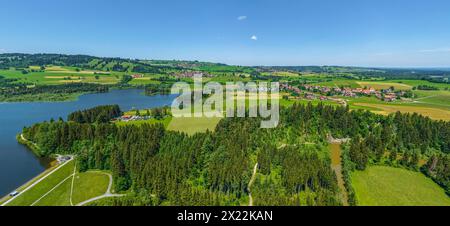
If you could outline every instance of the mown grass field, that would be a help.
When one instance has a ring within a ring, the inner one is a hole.
[[[395,83],[399,83],[404,84],[415,87],[419,85],[424,85],[436,87],[440,89],[450,88],[450,84],[440,83],[435,83],[424,80],[389,80],[389,82]]]
[[[360,86],[357,82],[356,80],[346,79],[342,79],[338,78],[340,79],[332,79],[332,81],[328,81],[322,82],[312,83],[315,85],[325,86],[332,87],[342,87],[359,88]]]
[[[69,179],[65,181],[59,186],[54,190],[40,200],[33,205],[35,206],[69,206],[71,205],[70,200],[70,193],[72,180],[70,179]]]
[[[110,84],[114,84],[120,81],[121,77],[124,74],[119,72],[114,72],[110,74],[104,74],[106,73],[98,74],[94,74],[94,71],[78,71],[67,69],[59,69],[59,70],[48,68],[43,72],[30,72],[23,75],[21,71],[13,70],[0,70],[0,75],[1,75],[7,78],[12,78],[19,79],[18,83],[19,82],[30,83],[40,85],[53,85],[69,83],[78,83],[82,82],[87,83]]]
[[[369,87],[373,88],[377,90],[385,89],[389,89],[393,86],[395,90],[411,90],[413,87],[409,85],[401,83],[389,82],[373,82],[365,81],[363,82],[355,82],[358,84],[362,87]]]
[[[403,169],[381,166],[372,166],[364,171],[357,171],[352,174],[352,181],[356,194],[358,202],[358,205],[365,206],[450,206],[450,198],[445,194],[444,190],[430,179],[418,172],[410,171]]]
[[[22,70],[9,69],[11,70],[0,70],[0,75],[9,78],[13,78],[17,79],[21,82],[39,85],[53,85],[69,83],[80,83],[113,84],[119,83],[123,75],[128,74],[132,74],[134,73],[120,72],[110,72],[95,70],[80,70],[73,67],[47,66],[44,71],[41,71],[39,66],[32,66],[27,69],[29,73],[23,75]],[[133,79],[130,84],[135,85],[158,84],[161,82],[153,80],[160,77],[163,75],[155,74],[148,74],[141,78]]]
[[[26,191],[7,205],[12,206],[29,206],[33,204],[37,200],[40,198],[66,178],[73,174],[73,170],[75,165],[75,161],[71,161],[52,174],[42,181],[30,189]]]
[[[417,113],[431,118],[437,120],[450,120],[450,91],[441,90],[437,91],[421,91],[417,90],[412,92],[418,97],[414,99],[409,101],[403,101],[399,100],[395,102],[391,103],[385,102],[372,97],[347,98],[350,105],[352,109],[362,109],[369,110],[375,113],[386,115],[399,111],[405,113]]]
[[[76,173],[74,178],[73,174],[76,161],[71,161],[32,188],[22,194],[7,205],[10,206],[68,206],[75,205],[85,200],[105,194],[108,188],[109,182],[109,178],[107,174],[102,172],[91,171],[80,173]],[[73,182],[73,192],[72,189],[72,180]],[[71,194],[72,196],[72,204],[71,201]]]
[[[438,91],[414,91],[414,93],[418,96],[416,97],[415,102],[423,104],[434,105],[437,107],[444,107],[450,110],[450,91],[446,91],[440,90]]]
[[[418,105],[415,106],[411,105],[379,104],[367,103],[356,103],[353,105],[357,106],[368,107],[372,110],[371,111],[378,114],[387,115],[398,112],[399,111],[403,113],[417,113],[431,118],[437,120],[441,120],[450,121],[450,111],[438,108],[425,107]]]
[[[84,173],[80,173],[75,175],[73,192],[72,200],[75,205],[89,199],[105,194],[108,188],[109,182],[109,176],[101,172],[93,171],[89,171]]]
[[[75,174],[75,179],[74,177],[73,183],[72,204],[70,198],[72,186],[72,178],[66,181],[34,205],[37,206],[68,206],[75,205],[89,199],[105,194],[109,184],[109,177],[105,174],[101,172],[89,171],[90,172],[79,173]]]
[[[209,131],[214,131],[216,126],[220,121],[222,118],[215,117],[211,118],[204,117],[198,118],[188,117],[190,118],[180,118],[174,117],[168,126],[168,130],[175,131],[183,132],[189,135],[192,135],[196,133]]]

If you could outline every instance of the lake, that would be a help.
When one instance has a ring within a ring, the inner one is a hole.
[[[60,117],[66,120],[68,114],[75,111],[90,108],[101,105],[117,104],[121,107],[122,111],[126,111],[136,108],[140,109],[158,107],[170,105],[175,97],[166,95],[146,96],[143,95],[143,90],[132,89],[128,90],[113,90],[107,93],[89,94],[80,96],[77,101],[69,102],[44,102],[22,103],[0,103],[0,196],[5,195],[22,185],[42,172],[48,167],[49,161],[45,159],[38,158],[24,146],[18,143],[15,136],[20,133],[24,127],[53,118],[56,120]]]

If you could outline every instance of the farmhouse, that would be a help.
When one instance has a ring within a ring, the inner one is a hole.
[[[135,79],[137,78],[141,78],[145,77],[141,74],[135,74],[131,76],[131,77]]]
[[[193,78],[194,76],[207,77],[212,77],[211,75],[206,73],[193,71],[187,71],[179,73],[178,73],[174,75],[175,77],[180,78]]]

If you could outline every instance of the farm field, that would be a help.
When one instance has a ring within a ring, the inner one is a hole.
[[[397,112],[398,111],[406,113],[417,113],[438,120],[450,120],[450,91],[438,90],[440,91],[424,91],[416,90],[412,92],[418,97],[408,101],[400,101],[400,100],[391,103],[382,101],[372,97],[345,98],[352,109],[362,109],[369,110],[375,113],[386,115]]]
[[[450,110],[450,91],[441,91],[443,90],[437,91],[420,91],[414,91],[414,93],[419,97],[415,99],[415,102],[420,103],[432,105],[434,105],[438,107],[444,107]]]
[[[39,66],[31,66],[27,69],[29,72],[23,75],[22,70],[8,69],[10,70],[0,70],[0,75],[6,78],[12,78],[19,79],[20,82],[30,83],[36,85],[54,85],[70,83],[82,83],[109,84],[117,84],[121,79],[123,75],[133,73],[111,71],[111,72],[96,70],[80,70],[74,67],[51,66],[47,66],[44,71],[41,71]],[[141,78],[132,79],[129,84],[134,85],[159,84],[160,82],[152,79],[157,79],[163,75],[158,74],[148,74]]]
[[[168,127],[168,130],[175,131],[183,132],[189,134],[187,135],[192,135],[196,133],[209,131],[214,131],[216,126],[222,118],[214,117],[212,118],[203,117],[199,118],[173,118]]]
[[[313,83],[312,84],[316,85],[332,87],[347,87],[354,88],[358,88],[361,86],[355,81],[357,80],[345,79],[332,79],[332,81],[319,82]]]
[[[120,81],[120,79],[123,73],[117,72],[113,72],[112,74],[106,73],[102,73],[94,74],[94,71],[78,71],[67,69],[61,69],[57,70],[48,68],[43,72],[30,72],[24,75],[21,71],[11,70],[0,70],[0,75],[9,78],[19,79],[18,82],[31,83],[37,85],[53,85],[69,83],[77,83],[82,82],[86,83],[109,84],[114,84]]]
[[[341,86],[353,88],[358,88],[371,87],[378,90],[383,89],[388,89],[393,87],[397,90],[410,90],[420,85],[425,85],[434,87],[438,88],[442,90],[446,89],[450,89],[450,85],[443,83],[433,83],[428,81],[420,80],[396,80],[374,81],[362,81],[354,79],[335,78],[327,77],[324,78],[318,77],[307,78],[310,79],[315,79],[319,80],[328,79],[332,81],[322,81],[314,82],[311,84],[332,87],[336,86],[341,87]]]
[[[412,104],[407,105],[389,104],[362,103],[358,102],[359,103],[353,103],[353,106],[366,107],[373,112],[378,114],[387,115],[398,112],[399,111],[405,113],[417,113],[431,118],[437,120],[443,120],[450,121],[450,111],[438,108],[426,107],[418,105],[415,106]]]
[[[435,83],[423,80],[389,80],[389,82],[394,83],[399,83],[415,87],[415,86],[424,85],[436,87],[440,89],[450,88],[450,86],[449,84],[441,83]]]
[[[420,173],[397,168],[381,166],[372,166],[363,171],[357,171],[352,174],[352,181],[356,194],[358,205],[365,206],[450,206],[450,198],[445,194],[444,190],[427,177]]]
[[[298,77],[300,76],[299,73],[295,73],[287,71],[275,71],[277,72],[267,73],[269,72],[262,73],[262,75],[268,76],[272,76],[289,77]]]
[[[360,81],[356,82],[361,87],[369,87],[373,88],[377,90],[386,89],[393,87],[396,89],[394,90],[410,90],[413,88],[412,86],[400,83],[390,82],[373,82],[369,81],[359,82]]]

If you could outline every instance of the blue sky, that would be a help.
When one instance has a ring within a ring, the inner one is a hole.
[[[336,65],[406,67],[450,67],[450,1],[444,0],[311,0],[168,0],[161,1],[140,0],[0,0],[0,52],[6,52],[86,54],[104,56],[155,59],[179,59],[208,61],[242,65]]]

